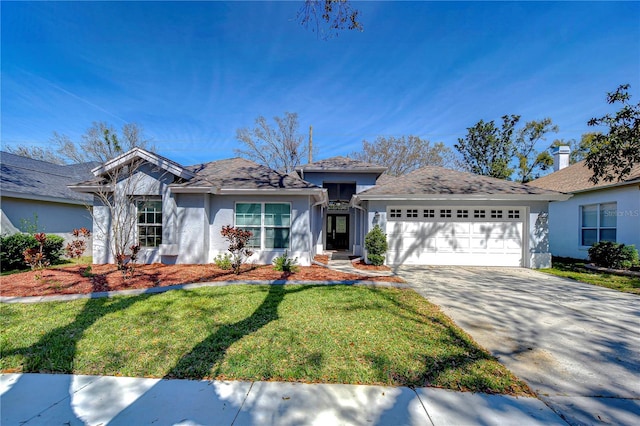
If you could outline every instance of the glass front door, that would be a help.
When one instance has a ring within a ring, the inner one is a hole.
[[[327,218],[326,228],[327,232],[326,245],[326,249],[331,250],[343,250],[349,248],[349,214],[329,214]]]

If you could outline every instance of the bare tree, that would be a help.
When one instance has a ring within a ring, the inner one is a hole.
[[[6,146],[5,148],[7,152],[17,155],[34,159],[53,163],[61,165],[65,164],[65,161],[50,148],[44,148],[37,146],[17,145],[15,146]]]
[[[236,131],[236,139],[244,145],[244,149],[234,149],[235,154],[284,173],[292,172],[301,162],[305,157],[309,149],[303,142],[304,136],[298,132],[298,117],[296,113],[285,112],[284,117],[273,117],[277,127],[272,127],[263,116],[259,116],[255,121],[256,125],[255,129],[241,128]]]
[[[363,31],[363,27],[360,21],[360,13],[358,9],[352,8],[349,0],[305,0],[303,5],[298,12],[297,18],[301,25],[308,29],[310,26],[312,31],[316,32],[321,38],[326,39],[338,35],[339,32],[345,30],[352,30]]]
[[[53,133],[52,142],[58,146],[58,153],[69,162],[76,163],[81,163],[89,161],[96,161],[102,163],[136,147],[142,148],[150,151],[154,151],[156,147],[150,145],[150,140],[145,137],[141,126],[134,123],[124,124],[119,135],[113,126],[104,122],[93,122],[92,126],[82,135],[82,142],[78,143],[72,141],[68,136],[55,132]]]
[[[373,142],[363,141],[362,151],[352,153],[351,156],[355,159],[387,167],[387,174],[397,176],[405,174],[424,166],[432,166],[455,167],[454,153],[441,142],[433,144],[429,141],[413,135],[397,137],[386,137],[380,136]]]

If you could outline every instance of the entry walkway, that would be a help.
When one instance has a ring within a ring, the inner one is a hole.
[[[564,421],[537,398],[529,398],[456,392],[432,388],[420,388],[344,385],[309,384],[272,382],[235,382],[172,380],[114,377],[37,374],[6,374],[0,376],[0,422],[3,426],[68,425],[334,425],[566,425]]]

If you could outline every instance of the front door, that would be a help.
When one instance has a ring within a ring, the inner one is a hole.
[[[327,217],[327,222],[326,226],[327,232],[326,245],[326,249],[331,250],[343,250],[349,248],[349,214],[329,214]]]

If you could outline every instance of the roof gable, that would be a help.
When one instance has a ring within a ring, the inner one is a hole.
[[[160,155],[152,153],[138,147],[136,147],[131,150],[100,165],[92,170],[95,176],[99,176],[107,173],[124,165],[128,164],[137,159],[140,159],[152,164],[176,176],[186,179],[190,179],[194,177],[193,173],[178,163]]]
[[[600,181],[597,185],[589,180],[593,174],[592,170],[588,168],[584,160],[528,183],[530,185],[535,187],[553,190],[570,193],[575,192],[581,192],[600,189],[617,186],[626,185],[640,181],[640,164],[637,164],[632,167],[631,172],[623,181],[614,182]]]

